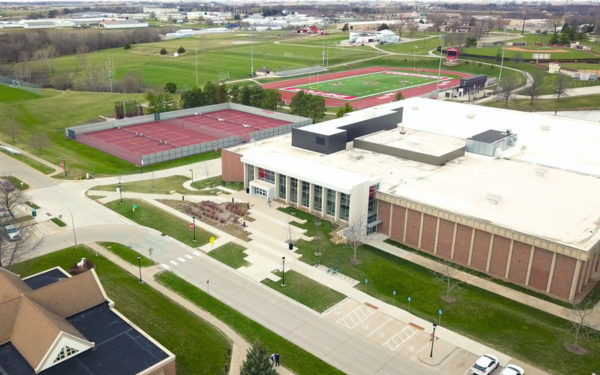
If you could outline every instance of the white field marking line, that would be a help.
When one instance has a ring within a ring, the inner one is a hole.
[[[181,257],[180,257],[176,258],[181,262],[183,263],[187,261],[183,258]]]
[[[161,264],[161,267],[166,270],[170,269],[170,268],[169,266],[165,264]]]
[[[399,347],[402,345],[416,334],[416,331],[411,328],[410,326],[406,326],[406,327],[386,341],[384,344],[387,347],[391,350],[394,351]],[[396,340],[400,335],[405,336],[399,343]],[[391,341],[394,345],[393,349],[390,343]],[[405,332],[407,329],[409,332],[407,335]]]
[[[373,331],[368,335],[365,337],[369,337],[374,334],[386,325],[391,321],[394,319],[390,318],[382,324]]]
[[[170,263],[176,266],[177,266],[177,263],[175,261],[171,260]]]
[[[436,83],[437,79],[433,80],[435,81],[424,83],[418,84],[411,86],[409,86],[398,88],[391,90],[380,92],[376,94],[361,96],[351,100],[350,101],[358,100],[371,97],[380,95],[384,95],[392,92],[405,90],[422,86]],[[442,85],[442,82],[449,82],[451,81],[439,79]],[[448,77],[443,77],[446,78]]]
[[[197,256],[200,256],[202,254],[198,251],[194,251],[193,254]]]
[[[187,257],[185,258],[192,259],[194,258],[190,255],[188,254],[184,255]]]

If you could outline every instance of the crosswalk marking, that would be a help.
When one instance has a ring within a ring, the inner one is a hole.
[[[175,261],[171,260],[170,263],[176,266],[177,266],[177,263]]]
[[[189,259],[193,259],[194,258],[190,255],[188,254],[184,255]]]
[[[349,329],[352,329],[368,318],[375,313],[373,311],[364,305],[360,305],[336,321],[339,324],[344,326]]]
[[[183,258],[181,257],[180,257],[176,258],[181,262],[183,263],[187,261]]]
[[[170,268],[169,266],[165,264],[161,264],[161,267],[166,270],[170,269]]]

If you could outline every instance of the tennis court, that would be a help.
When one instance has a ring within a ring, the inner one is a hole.
[[[437,81],[437,75],[420,73],[395,71],[381,71],[372,73],[339,78],[331,80],[318,81],[318,77],[312,77],[316,81],[307,84],[289,87],[281,88],[282,91],[294,92],[303,91],[315,95],[319,95],[328,98],[338,99],[351,101],[396,91],[429,84],[433,83]],[[440,81],[449,80],[451,77],[441,76]]]

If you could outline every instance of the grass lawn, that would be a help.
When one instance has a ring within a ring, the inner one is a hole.
[[[115,303],[116,309],[176,355],[177,375],[220,374],[225,365],[229,363],[227,356],[227,349],[230,345],[228,339],[212,326],[178,305],[147,285],[139,283],[137,277],[133,276],[101,256],[96,256],[94,252],[85,246],[80,246],[62,250],[15,265],[13,271],[24,277],[57,266],[67,270],[83,257],[94,262],[96,266],[96,271],[107,294]]]
[[[400,89],[405,89],[411,87],[415,87],[431,83],[436,82],[437,78],[435,75],[431,75],[408,72],[403,72],[392,71],[388,72],[379,72],[337,79],[296,86],[292,89],[280,89],[283,91],[297,91],[297,89],[307,89],[347,96],[346,100],[354,100],[382,94]],[[443,79],[448,77],[441,77]]]
[[[122,183],[122,188],[123,192],[153,193],[156,194],[169,194],[173,191],[183,194],[195,194],[196,192],[183,188],[183,183],[191,179],[183,176],[170,176],[168,177],[132,182]],[[91,190],[107,191],[116,191],[118,184],[111,184],[109,185],[102,185],[93,187]]]
[[[201,290],[170,272],[164,272],[156,276],[157,281],[168,287],[193,303],[217,317],[224,322],[250,342],[260,341],[266,348],[268,353],[278,351],[283,359],[284,366],[299,375],[313,375],[318,374],[339,375],[343,373],[320,359],[252,320]]]
[[[239,182],[227,182],[222,180],[221,176],[216,176],[214,177],[208,178],[192,182],[191,186],[197,189],[201,189],[210,188],[217,186],[222,186],[234,190],[240,191],[244,189],[244,184]]]
[[[172,237],[185,244],[194,248],[208,243],[209,239],[212,235],[208,232],[200,228],[196,228],[196,235],[197,241],[193,243],[193,237],[192,232],[189,228],[189,222],[166,212],[144,201],[135,199],[123,199],[123,205],[117,200],[107,203],[106,207],[141,225],[153,228]],[[134,212],[132,208],[135,204],[137,207]]]
[[[58,218],[51,218],[50,221],[51,221],[59,227],[65,227],[66,225],[67,224],[60,219]]]
[[[111,242],[99,242],[100,245],[104,247],[111,252],[131,264],[137,266],[138,262],[137,257],[140,256],[140,266],[145,267],[151,266],[156,264],[154,261],[142,255],[131,248],[126,246],[119,243]]]
[[[412,313],[430,321],[437,320],[437,310],[443,309],[442,324],[450,329],[487,344],[501,351],[557,374],[585,373],[591,368],[600,368],[600,335],[597,331],[579,342],[589,352],[580,357],[565,350],[562,344],[572,341],[571,325],[565,320],[470,285],[463,285],[451,292],[456,301],[451,303],[442,300],[445,290],[443,281],[436,279],[429,270],[369,246],[360,247],[357,254],[362,264],[356,265],[351,262],[352,250],[349,245],[335,245],[328,241],[322,241],[320,248],[321,258],[314,256],[315,242],[298,241],[296,245],[303,256],[301,260],[312,265],[318,260],[323,264],[339,267],[340,272],[358,280],[369,279],[368,293],[388,303],[394,303],[393,290],[397,291],[397,306],[408,308],[407,296],[412,298],[411,309]],[[307,223],[299,226],[315,231],[319,231],[327,240],[335,225],[323,220],[320,226],[315,226],[311,215],[294,210],[298,218],[307,219]],[[358,289],[365,290],[365,286],[362,282]]]
[[[0,85],[0,103],[10,103],[24,101],[32,99],[40,98],[40,95],[34,93],[26,90],[15,88],[1,84]]]
[[[281,286],[281,281],[275,282],[271,280],[267,279],[262,280],[262,283],[316,311],[321,313],[343,300],[346,296],[315,281],[299,273],[289,269],[285,274],[285,286]],[[276,271],[275,274],[280,277],[282,276],[281,271]]]
[[[17,189],[23,191],[29,189],[29,185],[22,181],[16,177],[12,176],[6,176],[5,178],[9,180],[15,187]]]
[[[235,269],[251,264],[243,258],[247,256],[244,252],[245,248],[244,247],[232,242],[229,242],[209,252],[208,255],[231,267]]]
[[[521,54],[522,58],[527,59],[532,59],[534,54],[550,54],[550,59],[593,59],[598,57],[583,50],[572,49],[567,47],[543,47],[529,46],[519,47],[527,51],[520,51],[510,50],[514,47],[507,47],[504,54],[505,58],[513,58],[517,54]],[[469,48],[463,48],[459,50],[459,54],[468,54],[484,56],[496,56],[498,52],[502,53],[502,49],[501,46],[495,46],[493,47],[487,47],[477,48],[473,47]]]
[[[27,156],[22,154],[16,154],[10,153],[3,149],[0,149],[0,151],[5,153],[10,156],[16,159],[45,174],[48,174],[54,172],[54,169]],[[0,106],[1,109],[1,103]]]
[[[504,101],[489,101],[483,104],[483,105],[491,107],[504,108],[523,111],[553,111],[557,109],[560,111],[573,110],[596,110],[600,109],[600,95],[591,95],[572,97],[562,97],[559,102],[555,99],[536,99],[532,106],[530,99],[513,99],[508,101],[508,107],[504,107]]]

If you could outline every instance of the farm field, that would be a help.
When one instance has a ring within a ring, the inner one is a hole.
[[[432,83],[437,81],[437,77],[432,74],[427,74],[391,71],[383,71],[374,73],[347,77],[284,88],[280,90],[285,91],[296,92],[301,90],[318,95],[346,100],[355,100],[399,90],[420,86],[426,84]],[[441,77],[441,81],[449,79],[448,77]]]

